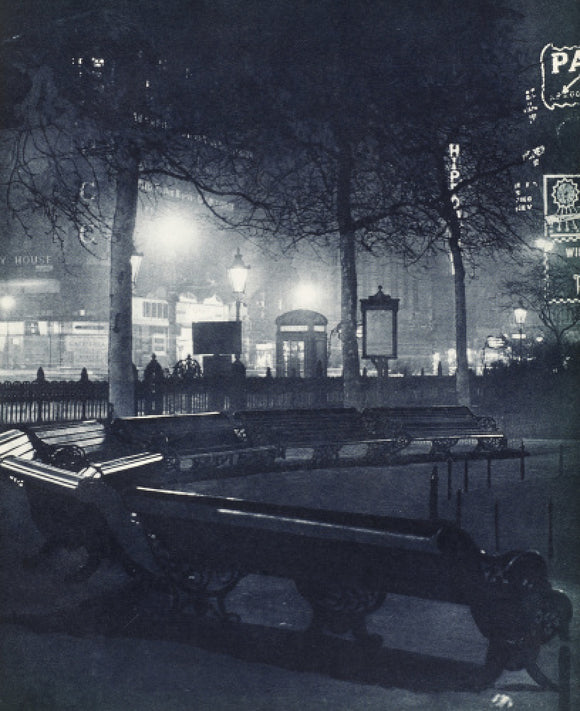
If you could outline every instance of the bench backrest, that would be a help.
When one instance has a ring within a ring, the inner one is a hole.
[[[27,459],[32,459],[35,451],[32,443],[29,437],[24,431],[16,429],[11,429],[0,432],[0,462],[4,457],[11,456],[15,456]]]
[[[397,430],[403,431],[412,437],[427,437],[431,435],[437,435],[460,436],[464,434],[475,434],[489,432],[493,429],[490,418],[478,418],[467,406],[434,406],[432,407],[404,407],[382,408],[368,408],[363,411],[363,416],[389,432]]]
[[[79,422],[69,422],[29,426],[25,429],[40,439],[43,444],[50,446],[75,445],[82,448],[87,455],[103,448],[106,440],[107,429],[105,424],[96,420],[88,420]]]
[[[280,444],[285,445],[302,444],[306,445],[329,442],[354,442],[369,438],[363,419],[355,408],[321,408],[317,409],[257,410],[238,411],[232,416],[244,429],[255,444]]]
[[[209,450],[239,448],[244,446],[244,441],[237,435],[233,424],[225,413],[216,412],[185,415],[165,415],[157,416],[125,417],[115,419],[111,425],[111,433],[120,439],[150,449],[164,448],[168,446],[178,451],[183,450],[190,452]]]
[[[455,583],[462,574],[482,580],[482,552],[465,531],[448,522],[399,518],[272,504],[148,487],[138,487],[123,492],[126,507],[137,514],[145,529],[183,558],[189,555],[196,560],[206,558],[216,565],[232,563],[248,571],[301,578],[310,571],[314,577],[321,571],[341,570],[340,579],[361,575],[374,579],[394,592],[457,602],[465,602],[463,588]]]

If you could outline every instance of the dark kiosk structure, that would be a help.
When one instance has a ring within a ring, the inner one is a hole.
[[[302,309],[282,313],[276,320],[277,329],[276,340],[276,377],[302,377],[309,378],[326,376],[327,368],[327,318],[318,312]]]
[[[388,373],[388,359],[397,359],[397,317],[400,300],[382,292],[382,286],[378,286],[377,293],[365,299],[360,300],[362,319],[363,349],[362,357],[371,360],[376,367],[379,378],[386,377]]]

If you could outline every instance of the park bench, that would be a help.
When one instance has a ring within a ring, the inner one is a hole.
[[[386,594],[391,593],[468,606],[479,630],[489,642],[486,661],[477,683],[488,685],[504,670],[525,669],[543,688],[557,688],[538,667],[537,658],[542,645],[558,634],[565,639],[573,612],[567,595],[551,588],[544,559],[534,551],[517,551],[492,556],[480,550],[467,533],[451,523],[438,520],[414,520],[274,504],[139,486],[122,493],[126,508],[135,515],[148,538],[157,563],[184,608],[190,604],[198,614],[212,614],[229,621],[225,598],[244,575],[252,574],[290,578],[312,609],[312,620],[306,635],[309,649],[329,634],[352,634],[355,640],[373,648],[381,643],[380,637],[366,632],[366,616],[382,606]]]
[[[431,444],[430,455],[449,457],[452,448],[460,442],[476,441],[474,453],[489,455],[507,453],[507,440],[491,417],[476,416],[467,406],[432,406],[430,407],[385,407],[365,409],[362,414],[375,431],[386,436],[395,436],[399,433],[403,433],[410,438],[411,442],[426,442]]]
[[[10,429],[0,433],[0,461],[9,456],[21,459],[33,459],[73,472],[85,472],[89,466],[95,469],[103,476],[128,472],[133,473],[138,470],[149,471],[164,459],[158,452],[130,450],[126,444],[108,436],[106,425],[96,420],[49,425],[29,426],[22,429]]]
[[[110,431],[120,441],[162,453],[167,471],[174,474],[178,479],[223,474],[248,473],[270,468],[275,458],[274,446],[254,443],[248,435],[240,431],[224,412],[210,412],[187,415],[168,415],[116,418],[111,424]]]
[[[145,467],[151,469],[151,465],[160,463],[162,459],[158,452],[147,451],[129,445],[113,435],[106,423],[96,420],[89,420],[25,426],[23,430],[28,437],[34,449],[34,456],[43,462],[74,471],[81,471],[90,465],[97,466],[102,474],[115,473],[126,471],[134,472],[137,468]]]
[[[557,635],[565,640],[573,612],[566,594],[551,588],[544,559],[534,551],[515,551],[491,556],[480,549],[465,531],[446,521],[399,518],[265,503],[149,486],[117,485],[118,475],[105,476],[94,466],[75,472],[31,459],[9,455],[0,459],[0,472],[21,479],[37,493],[31,500],[31,513],[53,532],[52,544],[87,548],[88,559],[73,579],[89,576],[105,556],[119,560],[129,572],[164,585],[175,607],[192,605],[197,614],[215,614],[223,620],[231,620],[226,607],[226,595],[248,574],[290,578],[312,609],[312,619],[305,638],[309,648],[329,634],[351,634],[356,641],[373,648],[380,644],[380,637],[367,634],[366,617],[380,608],[389,593],[468,606],[479,630],[488,641],[487,657],[476,684],[485,685],[493,682],[504,670],[525,669],[542,688],[558,688],[539,668],[537,660],[541,646]],[[1,441],[15,440],[16,435],[5,434]]]
[[[376,432],[355,408],[319,408],[314,409],[262,410],[248,410],[235,412],[233,418],[239,425],[241,430],[256,443],[275,446],[277,457],[286,458],[288,449],[308,449],[312,451],[311,463],[319,466],[336,464],[339,460],[341,452],[347,445],[364,446],[364,459],[370,463],[384,463],[394,453],[408,445],[409,441],[404,432],[399,432],[392,436]]]

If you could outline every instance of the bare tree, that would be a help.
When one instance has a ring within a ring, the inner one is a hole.
[[[272,235],[289,245],[301,240],[322,241],[338,249],[341,263],[342,339],[346,402],[356,402],[359,367],[356,333],[357,299],[356,250],[401,254],[412,261],[431,249],[446,249],[452,258],[455,279],[457,374],[458,400],[469,402],[465,284],[465,262],[500,246],[510,249],[518,238],[513,211],[513,169],[522,163],[520,146],[512,141],[520,100],[509,92],[511,66],[506,59],[505,44],[494,46],[491,34],[502,20],[505,34],[512,17],[485,3],[466,3],[462,8],[441,6],[425,2],[411,8],[386,8],[384,3],[352,3],[345,1],[337,3],[294,3],[292,17],[280,12],[274,29],[269,24],[262,54],[249,53],[247,77],[268,100],[262,114],[256,117],[257,134],[247,137],[251,155],[241,176],[244,194],[253,194],[263,208],[240,214],[237,225]],[[417,17],[429,18],[429,34],[425,34]],[[269,71],[254,64],[263,57]],[[323,18],[326,23],[325,33],[318,31]]]
[[[86,248],[102,253],[104,244],[110,251],[109,374],[110,400],[117,415],[131,414],[134,406],[132,361],[131,280],[131,258],[140,179],[156,186],[174,172],[191,183],[207,205],[209,193],[221,196],[219,176],[233,161],[225,142],[214,138],[224,106],[220,101],[218,114],[212,103],[211,52],[207,37],[216,17],[200,2],[195,16],[189,3],[176,0],[161,7],[155,2],[132,3],[106,2],[85,11],[64,0],[39,7],[23,3],[7,14],[2,43],[2,62],[17,89],[12,105],[4,107],[1,139],[8,171],[3,182],[9,213],[31,237],[40,218],[46,231],[62,243],[65,254],[67,241],[78,238]]]
[[[545,261],[549,256],[541,249],[530,249],[525,251],[525,258],[519,260],[518,265],[514,264],[510,276],[505,278],[502,283],[502,292],[510,305],[519,303],[536,316],[545,328],[548,344],[554,347],[558,367],[563,364],[580,323],[580,300],[562,298],[562,294],[567,294],[573,281],[571,271],[564,257],[550,256],[550,268],[547,272]]]

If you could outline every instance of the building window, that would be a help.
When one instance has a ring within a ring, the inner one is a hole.
[[[168,319],[168,304],[161,302],[154,302],[144,301],[143,304],[143,317],[147,318],[162,319]]]
[[[39,325],[37,321],[25,321],[24,328],[24,335],[31,336],[40,335]]]

